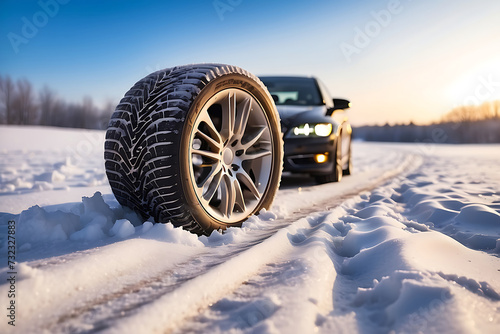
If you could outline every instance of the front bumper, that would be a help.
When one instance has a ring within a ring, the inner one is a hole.
[[[318,175],[332,173],[334,162],[334,156],[335,140],[334,135],[326,138],[310,137],[312,138],[284,138],[284,170],[289,172],[298,173],[306,173]],[[313,157],[317,154],[327,154],[328,158],[326,162],[322,163],[317,163]]]

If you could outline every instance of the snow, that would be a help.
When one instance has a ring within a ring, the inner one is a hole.
[[[354,173],[337,184],[315,185],[312,179],[298,175],[286,175],[272,208],[248,219],[241,227],[200,237],[166,224],[144,221],[135,213],[117,203],[106,180],[103,163],[104,132],[48,128],[0,126],[0,305],[6,308],[9,304],[7,221],[16,221],[16,328],[9,325],[6,316],[0,323],[0,332],[82,333],[87,332],[125,333],[187,332],[202,333],[389,333],[498,333],[500,325],[500,145],[461,145],[353,143]]]
[[[130,236],[134,234],[135,233],[135,229],[134,227],[128,219],[120,219],[116,221],[114,225],[110,230],[111,235],[115,236],[115,235],[119,237],[120,238],[125,238]]]

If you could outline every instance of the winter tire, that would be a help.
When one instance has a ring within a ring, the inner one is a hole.
[[[352,169],[353,168],[352,163],[352,141],[351,143],[352,138],[349,139],[349,143],[348,160],[346,166],[343,167],[345,167],[342,172],[343,175],[346,176],[351,175]]]
[[[145,218],[152,216],[156,222],[168,222],[198,234],[209,234],[212,230],[241,225],[248,217],[270,207],[278,189],[282,171],[283,149],[278,112],[268,91],[257,77],[238,67],[219,64],[198,64],[171,68],[155,72],[136,83],[125,95],[111,117],[106,135],[105,150],[105,168],[112,190],[119,203],[135,210]]]

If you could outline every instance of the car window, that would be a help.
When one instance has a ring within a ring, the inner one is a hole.
[[[315,79],[311,78],[295,77],[261,77],[261,79],[268,89],[275,101],[276,105],[323,105],[323,100],[318,89]]]

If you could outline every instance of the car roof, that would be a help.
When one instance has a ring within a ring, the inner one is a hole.
[[[294,79],[317,79],[313,76],[299,75],[260,75],[257,77],[262,78],[277,78]]]

